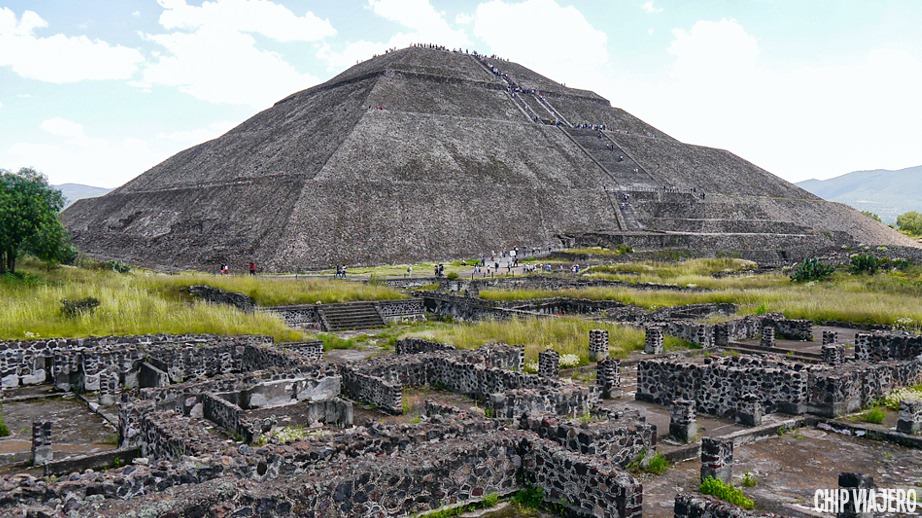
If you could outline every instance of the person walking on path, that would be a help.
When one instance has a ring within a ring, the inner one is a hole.
[[[254,262],[250,262],[248,266],[250,275],[256,275],[256,266]]]

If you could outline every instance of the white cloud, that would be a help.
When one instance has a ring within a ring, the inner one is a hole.
[[[41,129],[53,135],[63,137],[80,138],[84,137],[84,129],[82,125],[64,118],[59,117],[55,117],[44,121],[40,125]]]
[[[114,188],[116,182],[123,182],[147,169],[165,158],[174,150],[168,151],[152,149],[149,143],[143,140],[130,138],[118,138],[108,139],[87,135],[82,124],[58,117],[42,121],[40,127],[50,135],[46,138],[14,143],[1,153],[4,163],[16,164],[14,168],[31,166],[48,175],[54,183],[74,182]]]
[[[397,23],[408,30],[395,33],[386,41],[379,42],[364,40],[351,42],[339,51],[334,51],[330,45],[323,45],[316,55],[327,63],[328,69],[339,71],[392,48],[401,48],[416,43],[435,43],[451,48],[468,48],[472,45],[467,34],[462,30],[452,28],[445,18],[445,14],[436,10],[428,0],[368,0],[368,9],[384,19]],[[463,19],[462,14],[455,19]]]
[[[299,41],[306,42],[317,41],[335,35],[336,31],[329,22],[318,17],[309,11],[302,16],[298,16],[284,6],[267,0],[217,0],[203,2],[201,6],[190,6],[183,0],[158,0],[159,5],[165,9],[160,18],[160,23],[165,29],[194,30],[205,27],[221,27],[228,31],[259,34],[277,41]]]
[[[474,34],[490,46],[490,52],[515,61],[551,78],[583,87],[590,87],[601,83],[608,62],[607,35],[592,25],[577,8],[572,6],[562,7],[553,0],[527,0],[517,3],[507,3],[502,0],[492,0],[478,5],[475,14]],[[535,27],[553,27],[553,34],[541,35],[535,32]]]
[[[146,37],[164,47],[168,51],[143,71],[143,82],[134,85],[149,88],[153,85],[163,85],[177,87],[180,91],[209,102],[247,105],[257,108],[264,108],[287,95],[315,84],[318,79],[308,74],[302,74],[276,53],[258,49],[254,38],[250,35],[209,26],[198,29],[195,33],[173,33]]]
[[[741,72],[753,69],[759,53],[756,38],[748,34],[736,20],[722,20],[718,22],[702,21],[696,22],[689,31],[682,29],[673,29],[674,39],[667,51],[676,58],[672,68],[672,75],[680,80],[692,80],[697,81],[704,77],[718,78],[726,76],[739,76]]]
[[[48,23],[33,11],[25,11],[19,20],[13,11],[7,8],[0,8],[0,66],[10,67],[15,73],[25,78],[54,83],[67,83],[85,80],[126,79],[133,75],[144,58],[138,50],[82,36],[73,37],[57,34],[47,37],[36,36],[36,30],[48,27]]]
[[[132,17],[136,18],[140,18],[141,14],[140,11],[136,10],[131,13]]]
[[[131,84],[146,91],[157,85],[171,86],[197,98],[211,102],[247,105],[256,108],[263,108],[291,93],[308,87],[318,82],[316,77],[303,73],[277,53],[260,47],[255,36],[286,42],[313,42],[334,35],[335,31],[330,23],[309,12],[299,17],[283,6],[267,0],[226,0],[206,1],[200,6],[190,6],[183,0],[158,0],[164,10],[160,17],[160,24],[171,32],[144,36],[146,40],[159,44],[164,51],[152,53],[155,60],[145,68],[142,81]]]
[[[159,133],[153,138],[142,138],[94,135],[78,123],[58,116],[41,122],[40,127],[49,135],[44,138],[34,138],[27,142],[17,142],[4,149],[0,148],[0,163],[7,164],[14,170],[24,166],[31,166],[48,175],[52,182],[57,184],[71,182],[106,187],[115,187],[128,181],[181,150],[218,136],[235,126],[238,122],[215,122],[200,128]]]
[[[645,12],[653,14],[663,12],[663,9],[655,7],[652,0],[643,3],[642,8]]]
[[[922,103],[917,103],[917,85],[922,83],[922,62],[910,54],[885,48],[869,49],[835,65],[790,67],[760,61],[759,40],[735,20],[698,21],[688,29],[676,29],[667,53],[674,58],[668,78],[659,81],[648,79],[625,79],[613,75],[598,91],[648,122],[683,141],[727,149],[793,182],[813,177],[826,178],[859,169],[900,168],[918,164],[918,120],[922,120]]]

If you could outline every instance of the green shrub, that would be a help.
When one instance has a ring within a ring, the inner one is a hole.
[[[2,415],[0,415],[0,437],[6,437],[10,435],[10,431],[4,420]]]
[[[650,459],[648,464],[644,471],[655,474],[659,475],[665,473],[669,469],[670,465],[669,461],[658,452],[655,456]]]
[[[747,487],[754,487],[757,485],[757,481],[755,477],[747,470],[744,474],[741,481],[742,486]]]
[[[543,502],[543,491],[541,487],[527,486],[515,493],[511,499],[512,502],[524,507],[533,509],[537,509],[541,507]]]
[[[100,305],[100,301],[94,297],[85,297],[87,298],[73,300],[67,299],[62,299],[61,302],[62,307],[61,312],[65,317],[74,318],[85,313],[92,313]]]
[[[873,274],[877,272],[880,266],[880,261],[876,256],[869,254],[861,253],[863,254],[856,254],[851,256],[850,261],[850,269],[853,274]]]
[[[870,409],[863,413],[859,415],[859,419],[864,422],[875,424],[880,424],[885,420],[886,414],[884,410],[876,406]]]
[[[912,234],[917,235],[922,234],[922,214],[915,211],[912,211],[905,213],[898,216],[896,222],[899,229]]]
[[[876,214],[872,212],[868,211],[861,211],[861,215],[862,214],[873,219],[878,222],[882,222],[881,218]]]
[[[810,258],[803,261],[797,265],[790,277],[793,282],[806,282],[823,280],[829,277],[835,270],[834,266],[822,263],[814,258]]]
[[[708,477],[700,484],[700,493],[714,496],[720,499],[748,510],[753,509],[754,503],[752,499],[746,497],[740,489],[728,483],[725,483],[712,477]]]
[[[127,264],[117,260],[106,261],[103,265],[106,269],[110,269],[115,272],[125,274],[131,272],[131,267]]]
[[[446,274],[446,279],[450,280],[454,280],[459,278],[459,274],[456,272],[448,272],[450,273]]]
[[[670,468],[670,462],[657,451],[652,457],[648,457],[646,450],[641,450],[637,458],[625,467],[630,471],[650,473],[658,475],[664,473]]]

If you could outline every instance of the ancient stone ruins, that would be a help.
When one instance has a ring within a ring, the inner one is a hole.
[[[725,252],[765,262],[791,261],[846,245],[916,246],[913,241],[841,204],[827,202],[726,151],[681,143],[589,91],[569,88],[508,60],[413,46],[385,54],[352,67],[327,82],[287,97],[220,137],[181,152],[104,197],[79,201],[62,214],[80,249],[98,257],[162,268],[213,270],[227,262],[235,268],[253,261],[267,271],[294,271],[343,264],[386,264],[453,257],[477,257],[499,244],[627,245],[636,250],[681,249],[703,255]]]
[[[438,316],[466,320],[577,315],[600,323],[583,337],[588,365],[572,368],[550,347],[526,365],[524,346],[494,342],[472,350],[412,337],[369,351],[324,350],[323,342],[276,343],[264,336],[137,336],[0,342],[3,413],[15,434],[0,441],[0,516],[257,516],[358,517],[419,516],[524,494],[558,515],[600,517],[697,517],[816,516],[813,491],[846,488],[903,488],[922,483],[922,401],[908,397],[881,425],[866,424],[848,416],[894,390],[922,383],[922,337],[891,329],[860,328],[846,321],[820,326],[774,314],[740,316],[732,303],[646,309],[618,302],[564,298],[490,302],[477,296],[481,288],[578,288],[615,282],[550,275],[473,279],[408,277],[387,282],[409,290],[431,286],[404,300],[258,308],[247,296],[194,286],[191,295],[246,311],[272,311],[291,327],[340,332]],[[97,257],[168,269],[208,270],[255,261],[262,270],[291,272],[343,264],[394,264],[408,260],[480,257],[498,244],[628,247],[637,253],[671,251],[704,256],[727,253],[773,265],[861,244],[887,246],[892,254],[920,255],[916,243],[847,207],[823,201],[728,152],[679,142],[588,91],[571,89],[509,61],[462,51],[413,46],[368,60],[313,88],[293,94],[219,138],[179,153],[103,198],[78,201],[62,215],[81,250]],[[738,485],[745,474],[759,510],[750,512],[697,491],[708,477]],[[645,332],[644,349],[624,355],[602,323],[632,326]],[[649,474],[666,460],[674,464],[664,475]]]
[[[584,340],[594,360],[589,367],[564,374],[557,351],[540,352],[537,373],[525,372],[523,347],[497,343],[470,350],[421,339],[399,339],[392,351],[354,361],[324,353],[322,342],[276,343],[264,336],[147,336],[0,342],[0,370],[7,414],[13,405],[61,394],[74,395],[117,431],[117,443],[101,451],[74,454],[55,441],[71,428],[89,424],[51,422],[38,414],[32,424],[31,472],[8,468],[0,478],[0,514],[34,516],[411,516],[538,488],[544,502],[564,515],[606,517],[675,516],[759,516],[710,497],[675,489],[637,472],[658,451],[677,464],[676,477],[693,465],[692,485],[707,476],[734,483],[741,475],[733,459],[748,459],[752,446],[781,440],[788,429],[843,431],[904,450],[910,471],[922,468],[916,449],[922,447],[922,402],[910,399],[902,404],[896,428],[866,428],[842,418],[894,389],[922,382],[922,337],[894,332],[823,328],[775,314],[735,317],[733,304],[699,305],[645,312],[615,303],[545,300],[513,308],[477,306],[447,290],[397,302],[369,303],[384,321],[416,319],[433,312],[467,318],[507,318],[511,315],[561,313],[596,315],[601,307],[616,320],[646,329],[646,351],[623,360],[609,357],[609,333],[593,329]],[[336,305],[271,307],[292,326],[335,327]],[[795,504],[765,487],[764,506],[780,515],[805,516]],[[681,338],[702,349],[664,352],[664,336]],[[842,486],[875,483],[867,473],[844,471]],[[835,488],[836,471],[803,483]]]

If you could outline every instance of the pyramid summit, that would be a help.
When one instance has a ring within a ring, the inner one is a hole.
[[[252,260],[271,271],[293,271],[342,264],[374,264],[469,256],[505,246],[532,246],[561,241],[568,245],[627,244],[637,249],[683,247],[704,251],[777,254],[789,259],[847,243],[915,246],[912,241],[843,205],[827,202],[726,151],[682,143],[588,91],[569,88],[508,60],[416,45],[378,56],[348,69],[327,82],[286,97],[220,137],[182,151],[105,196],[77,202],[61,215],[81,250],[99,258],[114,258],[154,267],[212,269],[219,263],[243,264]]]

